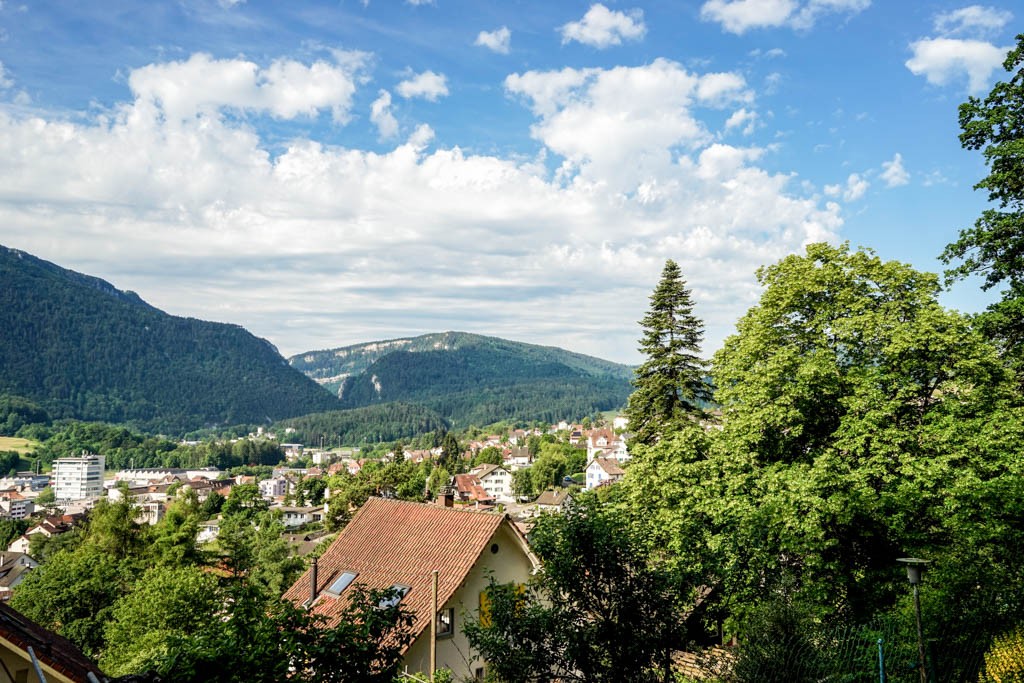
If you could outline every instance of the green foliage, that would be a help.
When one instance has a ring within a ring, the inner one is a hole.
[[[0,550],[4,550],[15,540],[27,531],[29,524],[28,520],[4,519],[0,519]]]
[[[327,488],[327,481],[321,477],[308,477],[301,480],[296,487],[295,498],[295,503],[300,506],[307,505],[321,505],[324,501],[324,495]]]
[[[14,474],[17,472],[21,456],[17,451],[0,451],[0,476],[6,476]]]
[[[534,491],[541,492],[553,486],[560,486],[565,475],[571,472],[568,460],[565,455],[553,450],[548,450],[541,453],[533,463],[529,470],[532,481],[532,487]]]
[[[820,680],[820,671],[829,654],[820,647],[821,626],[809,611],[778,598],[758,605],[747,620],[737,652],[737,657],[732,669],[733,678],[739,683],[815,683]]]
[[[85,539],[87,545],[120,561],[139,556],[146,543],[148,529],[135,522],[140,512],[127,493],[128,489],[127,484],[122,483],[121,487],[122,497],[113,503],[109,498],[101,498],[90,513]]]
[[[430,476],[428,477],[426,486],[431,499],[436,498],[441,488],[450,485],[452,476],[448,471],[441,467],[436,467],[431,472]]]
[[[882,261],[869,252],[819,244],[808,246],[806,256],[792,256],[758,272],[765,289],[760,304],[747,313],[715,359],[716,398],[723,410],[722,428],[708,462],[698,465],[704,510],[727,541],[714,547],[731,548],[721,562],[736,568],[745,585],[727,583],[732,599],[751,604],[766,590],[765,576],[792,581],[804,601],[828,612],[863,618],[892,600],[892,558],[905,549],[940,548],[947,541],[938,532],[949,520],[945,498],[961,478],[988,480],[995,472],[971,452],[992,426],[986,419],[1011,394],[995,354],[963,317],[938,306],[938,279],[898,263]],[[729,500],[727,509],[716,504],[714,499]]]
[[[209,629],[210,616],[221,610],[221,602],[215,577],[194,565],[156,567],[148,570],[136,581],[131,590],[114,604],[104,630],[106,645],[100,665],[108,675],[119,676],[144,672],[154,668],[178,639]]]
[[[937,278],[844,246],[810,245],[805,256],[791,256],[759,273],[765,292],[715,358],[714,379],[722,414],[720,429],[705,430],[695,424],[675,425],[657,445],[636,448],[624,481],[608,493],[614,504],[633,519],[650,551],[661,554],[688,583],[713,589],[703,607],[707,621],[725,620],[732,630],[753,639],[768,609],[777,623],[765,630],[782,633],[788,605],[815,623],[854,625],[906,613],[907,588],[894,558],[913,554],[933,560],[922,599],[928,625],[946,636],[942,647],[963,653],[957,680],[970,679],[978,639],[1007,630],[1024,617],[1024,571],[1017,559],[1024,548],[1024,495],[1019,444],[1024,437],[1024,411],[995,350],[964,317],[939,307]],[[767,636],[747,654],[766,660],[780,656]]]
[[[1008,54],[1003,64],[1010,77],[1008,81],[997,83],[983,100],[973,97],[959,107],[960,143],[966,150],[981,150],[990,173],[975,185],[975,189],[987,190],[989,201],[995,203],[997,208],[986,209],[971,228],[961,230],[958,240],[948,245],[941,257],[948,263],[961,262],[946,274],[952,279],[973,274],[983,274],[985,290],[1004,283],[1009,287],[1002,294],[1002,300],[990,307],[983,317],[983,328],[1020,362],[1024,333],[1024,201],[1024,67],[1024,34],[1019,34],[1016,45]]]
[[[205,511],[194,491],[187,489],[179,492],[175,500],[168,506],[165,516],[153,529],[151,545],[149,551],[155,562],[172,567],[180,567],[205,564],[207,557],[197,546],[196,539],[199,528],[198,523],[210,517],[204,516]],[[211,493],[210,498],[216,495],[223,502],[221,494]]]
[[[14,436],[23,428],[28,425],[41,424],[49,424],[50,420],[49,416],[45,410],[35,402],[21,397],[2,393],[0,397],[0,436]]]
[[[289,437],[303,443],[319,445],[322,436],[326,445],[357,445],[395,441],[447,429],[449,425],[438,413],[425,407],[401,402],[394,402],[351,409],[316,413],[280,422],[275,428],[291,428],[296,431]]]
[[[113,605],[123,594],[133,575],[129,566],[103,550],[85,544],[74,550],[64,550],[48,558],[45,563],[28,574],[11,599],[11,606],[46,628],[52,629],[71,640],[89,656],[96,657],[102,652],[104,627],[110,621]]]
[[[1012,630],[995,638],[989,650],[984,655],[984,669],[979,679],[980,683],[1024,683],[1024,629],[1019,625]]]
[[[504,461],[501,449],[493,446],[489,446],[480,450],[474,458],[472,463],[473,467],[485,464],[502,465]]]
[[[222,512],[225,517],[241,517],[249,522],[269,508],[269,504],[261,495],[257,484],[238,484],[233,486],[222,508]]]
[[[525,467],[512,472],[512,486],[513,494],[518,497],[525,497],[531,499],[535,498],[537,494],[537,490],[534,483],[532,467]]]
[[[639,349],[647,359],[637,368],[633,384],[635,389],[630,396],[626,412],[635,443],[648,444],[656,442],[663,434],[682,419],[702,412],[702,406],[709,397],[710,391],[707,385],[705,362],[699,357],[704,325],[693,313],[693,302],[676,262],[667,260],[660,281],[650,298],[650,309],[640,323],[643,329]]]
[[[681,646],[685,631],[684,608],[692,587],[679,583],[676,575],[651,560],[640,537],[622,514],[600,504],[594,496],[580,495],[564,515],[541,517],[530,536],[533,547],[543,563],[543,572],[523,588],[493,584],[488,588],[490,616],[468,622],[464,630],[471,644],[488,662],[498,678],[509,683],[556,680],[571,681],[643,681],[670,680],[670,658],[672,650]]]
[[[255,337],[240,327],[170,316],[146,304],[133,293],[118,291],[107,282],[63,269],[22,252],[0,247],[0,355],[0,393],[15,394],[34,402],[54,418],[67,417],[133,424],[166,432],[187,431],[211,424],[259,423],[337,407],[337,399],[287,365],[271,344]]]
[[[200,509],[200,515],[203,520],[209,520],[218,515],[227,499],[220,493],[215,491],[210,493],[202,503]]]
[[[399,668],[401,651],[410,642],[413,617],[401,604],[382,609],[378,605],[390,594],[385,591],[367,591],[355,584],[347,590],[349,600],[336,626],[325,628],[321,618],[285,602],[265,603],[243,583],[230,583],[224,602],[233,606],[231,619],[210,619],[204,628],[194,633],[181,635],[169,645],[167,653],[156,669],[166,683],[189,683],[200,680],[216,683],[277,683],[285,680],[297,683],[391,683]]]
[[[462,449],[455,436],[449,432],[444,435],[441,442],[441,453],[438,459],[438,466],[454,474],[462,473],[465,469],[465,464],[462,455]]]

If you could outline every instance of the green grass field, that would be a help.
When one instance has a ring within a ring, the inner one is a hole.
[[[15,451],[23,455],[33,452],[40,444],[34,441],[22,438],[8,437],[0,437],[0,451]]]

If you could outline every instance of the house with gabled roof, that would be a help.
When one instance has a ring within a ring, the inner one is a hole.
[[[371,589],[398,588],[404,592],[403,604],[416,615],[412,629],[413,640],[403,653],[404,664],[409,672],[428,671],[430,664],[430,623],[434,620],[437,628],[436,649],[437,667],[451,669],[456,680],[485,674],[486,664],[471,648],[461,629],[466,617],[477,617],[483,603],[481,598],[491,578],[501,583],[525,583],[540,566],[522,533],[507,515],[458,509],[391,499],[370,498],[318,560],[315,584],[311,567],[283,596],[298,604],[308,604],[308,610],[326,617],[330,626],[337,622],[345,606],[346,588],[355,583]],[[438,571],[437,612],[432,615],[432,570]]]
[[[608,484],[621,480],[625,473],[618,461],[613,458],[596,457],[588,465],[585,471],[586,475],[586,482],[585,489],[590,490],[599,486]]]
[[[542,512],[561,513],[570,498],[569,492],[564,489],[548,489],[541,494],[534,502],[536,512]]]
[[[471,502],[480,505],[492,505],[495,501],[495,496],[485,489],[476,474],[459,474],[454,476],[452,480],[452,485],[455,489],[459,500],[463,502]]]
[[[35,681],[39,679],[36,670],[41,671],[47,682],[54,683],[84,683],[109,680],[77,647],[65,638],[40,626],[6,604],[0,603],[0,670],[7,676],[1,680],[22,681]]]
[[[496,500],[511,501],[513,496],[512,487],[512,478],[510,472],[501,466],[492,464],[482,464],[470,470],[470,474],[475,475],[486,492]]]

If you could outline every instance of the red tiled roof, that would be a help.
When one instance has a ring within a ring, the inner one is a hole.
[[[31,646],[40,662],[75,681],[86,683],[88,674],[93,673],[99,680],[105,680],[103,673],[68,640],[40,626],[6,604],[0,603],[0,637],[20,649],[25,650]]]
[[[455,476],[455,483],[461,498],[477,501],[493,501],[494,497],[487,492],[483,487],[478,477],[473,474],[460,474]]]
[[[354,582],[372,589],[385,589],[397,584],[412,587],[402,603],[419,616],[412,627],[414,640],[428,625],[431,606],[431,588],[432,570],[439,570],[438,605],[442,605],[452,597],[500,526],[508,521],[505,515],[460,510],[438,506],[388,499],[370,498],[318,561],[318,598],[312,608],[313,612],[327,616],[329,625],[335,624],[345,606],[345,602],[323,593],[343,571],[357,573]],[[308,569],[283,597],[301,605],[308,599],[310,594],[310,571]]]

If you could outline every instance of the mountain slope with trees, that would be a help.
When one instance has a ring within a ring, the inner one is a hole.
[[[455,426],[486,424],[501,420],[551,421],[567,417],[580,417],[622,406],[628,398],[633,371],[630,367],[552,347],[544,347],[466,333],[449,332],[412,338],[383,341],[326,351],[311,352],[291,357],[290,364],[338,393],[345,408],[355,408],[399,401],[420,405],[438,413]]]
[[[186,431],[209,425],[264,422],[339,407],[337,399],[291,368],[268,341],[256,337],[239,326],[171,316],[149,305],[132,292],[123,292],[102,280],[70,271],[20,251],[0,246],[0,354],[0,393],[24,397],[40,405],[54,418],[68,417],[133,424],[149,430]]]

